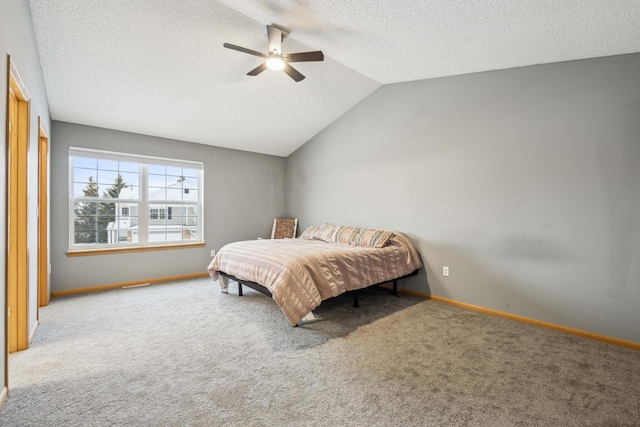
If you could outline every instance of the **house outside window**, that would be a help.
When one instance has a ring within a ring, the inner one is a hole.
[[[202,224],[203,210],[202,195],[203,163],[76,148],[69,148],[70,170],[70,195],[69,200],[70,222],[70,251],[103,248],[203,242],[203,228]]]

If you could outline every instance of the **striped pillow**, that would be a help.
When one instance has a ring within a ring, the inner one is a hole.
[[[378,248],[386,246],[393,235],[391,231],[368,228],[364,228],[348,226],[338,226],[332,238],[332,242],[347,244],[355,246]]]
[[[335,243],[350,244],[354,235],[361,229],[357,227],[339,225],[336,229],[332,237],[331,242]]]
[[[326,242],[330,242],[332,241],[332,237],[334,233],[336,230],[336,226],[328,223],[325,223],[324,225],[319,228],[315,234],[315,239],[317,240],[321,240]]]
[[[310,240],[314,240],[316,237],[317,232],[320,228],[317,226],[313,225],[311,226],[310,226],[302,233],[301,238],[303,239]]]
[[[370,228],[366,228],[364,229],[360,229],[353,239],[350,244],[364,247],[381,248],[387,245],[389,241],[393,236],[393,232],[385,230],[374,229]]]

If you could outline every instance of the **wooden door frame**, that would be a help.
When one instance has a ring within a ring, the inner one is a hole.
[[[48,225],[49,208],[48,207],[48,166],[49,138],[40,117],[39,117],[38,168],[38,321],[39,319],[39,308],[48,305],[50,299],[49,284],[49,276]]]
[[[29,285],[28,220],[29,216],[28,207],[28,168],[30,105],[30,97],[10,56],[8,56],[7,115],[7,124],[11,116],[11,105],[10,98],[12,91],[18,102],[16,124],[11,123],[11,128],[7,125],[6,205],[7,209],[6,216],[6,251],[7,257],[5,281],[6,285],[6,299],[5,316],[7,328],[7,353],[27,349],[29,345],[28,315]],[[18,133],[15,144],[11,138],[13,132]],[[15,268],[15,281],[11,276]],[[15,182],[10,179],[13,175]],[[15,232],[11,233],[13,227]]]

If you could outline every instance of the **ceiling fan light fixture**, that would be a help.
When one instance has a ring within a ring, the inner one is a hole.
[[[288,33],[273,25],[267,25],[267,32],[269,44],[269,53],[265,54],[257,51],[228,43],[224,43],[223,47],[262,58],[265,60],[258,66],[246,74],[249,76],[256,76],[268,69],[283,71],[296,82],[303,81],[306,77],[289,64],[289,63],[323,61],[324,55],[322,51],[300,52],[283,55],[281,49],[282,40]]]
[[[266,64],[269,69],[276,70],[283,70],[285,65],[284,61],[282,58],[278,57],[270,57],[266,62]]]

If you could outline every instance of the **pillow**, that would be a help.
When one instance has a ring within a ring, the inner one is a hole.
[[[314,225],[310,226],[302,233],[301,238],[303,239],[310,240],[314,240],[319,229],[319,227]]]
[[[364,247],[381,248],[387,245],[389,241],[393,236],[393,232],[389,231],[369,228],[361,228],[352,238],[350,244]]]
[[[331,242],[332,237],[336,229],[336,227],[337,226],[327,223],[325,224],[319,228],[315,234],[315,239],[320,240],[327,242]]]
[[[320,227],[311,225],[302,233],[301,238],[308,240],[319,240],[331,243],[340,243],[364,247],[381,248],[387,245],[389,241],[394,235],[392,231],[341,225],[337,226],[327,223]]]
[[[347,244],[355,246],[378,248],[386,246],[393,235],[391,231],[368,228],[364,228],[339,225],[332,237],[332,242]]]
[[[360,229],[357,227],[339,225],[332,236],[331,242],[338,243],[347,244],[351,244],[352,236],[356,234]]]

